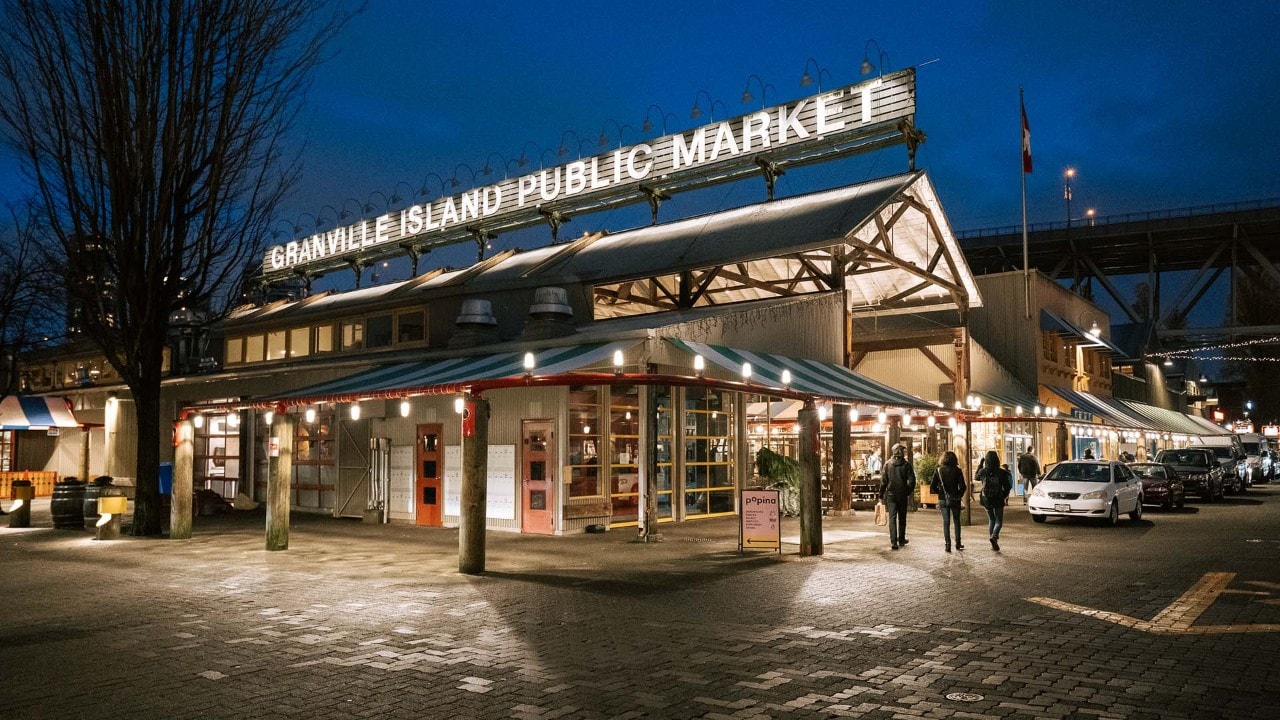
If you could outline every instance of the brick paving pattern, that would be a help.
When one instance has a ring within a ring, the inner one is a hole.
[[[831,540],[823,557],[736,552],[736,518],[665,526],[662,544],[636,543],[630,531],[556,538],[489,533],[488,573],[476,578],[457,574],[456,531],[294,515],[290,551],[266,552],[261,512],[197,519],[194,540],[134,539],[96,543],[90,533],[51,529],[46,502],[27,531],[0,526],[3,616],[0,626],[4,718],[578,718],[1280,718],[1280,631],[1247,632],[1280,624],[1280,487],[1264,486],[1214,505],[1198,505],[1111,528],[1061,521],[1036,526],[1018,507],[1009,512],[999,554],[985,543],[983,523],[966,528],[967,550],[943,554],[939,518],[928,509],[909,515],[910,546],[894,553],[868,514],[823,520]],[[797,535],[796,520],[785,519],[782,535]]]

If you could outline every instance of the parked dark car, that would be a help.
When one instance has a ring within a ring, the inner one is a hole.
[[[1168,510],[1174,507],[1181,508],[1185,505],[1185,491],[1184,484],[1177,471],[1173,466],[1156,463],[1129,463],[1129,466],[1140,479],[1143,486],[1143,503],[1150,505],[1159,505],[1163,509]]]
[[[1233,447],[1225,446],[1195,446],[1185,449],[1203,449],[1214,454],[1223,471],[1223,479],[1224,493],[1244,493],[1248,484],[1246,478],[1245,469]]]
[[[1224,496],[1223,469],[1212,449],[1204,448],[1165,449],[1158,453],[1156,459],[1157,463],[1173,467],[1183,483],[1185,495],[1199,497],[1202,501],[1213,502]]]

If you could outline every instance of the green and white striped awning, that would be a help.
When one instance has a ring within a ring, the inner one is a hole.
[[[769,388],[783,389],[782,372],[789,369],[791,375],[789,389],[810,394],[817,398],[887,407],[937,409],[939,405],[867,378],[838,364],[809,359],[799,359],[786,356],[668,338],[668,342],[684,351],[704,357],[707,361],[734,373],[740,373],[744,363],[750,363],[752,368],[751,382],[762,386],[761,391],[766,393]]]
[[[431,360],[383,365],[341,378],[300,389],[274,398],[287,403],[347,401],[356,397],[392,397],[403,394],[434,394],[458,392],[470,383],[520,377],[525,374],[523,351],[479,355],[467,355]],[[535,360],[535,372],[539,375],[554,375],[573,372],[595,365],[609,362],[616,350],[625,351],[635,345],[636,341],[585,344],[532,350]]]

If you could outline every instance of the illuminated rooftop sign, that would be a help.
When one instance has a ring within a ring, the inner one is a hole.
[[[546,222],[561,222],[574,214],[640,202],[673,192],[741,178],[751,174],[777,172],[784,167],[869,151],[904,141],[899,122],[913,119],[915,104],[914,68],[878,78],[554,167],[400,209],[268,248],[263,261],[264,280],[277,279],[295,273],[320,273],[348,265],[485,237]]]

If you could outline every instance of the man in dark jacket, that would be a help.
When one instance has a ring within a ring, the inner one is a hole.
[[[1038,481],[1041,470],[1038,462],[1034,455],[1032,446],[1028,445],[1025,452],[1019,456],[1017,463],[1017,470],[1028,495]]]
[[[907,461],[905,446],[896,443],[892,450],[892,457],[883,467],[880,495],[886,507],[888,518],[888,525],[892,549],[896,550],[908,543],[906,536],[906,514],[910,498],[914,490],[916,481],[913,466]]]

